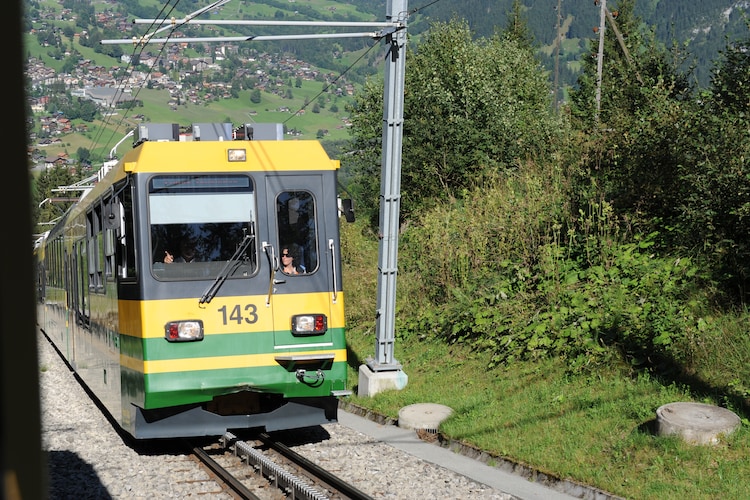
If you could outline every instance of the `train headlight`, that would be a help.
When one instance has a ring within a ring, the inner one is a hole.
[[[323,314],[306,314],[304,315],[296,315],[292,316],[291,330],[293,335],[307,336],[310,335],[321,335],[327,331],[327,317]]]
[[[199,320],[188,320],[184,321],[178,321],[170,322],[165,325],[165,339],[170,342],[179,342],[198,341],[203,340],[204,336],[203,323]]]
[[[246,149],[228,149],[228,162],[246,162]]]

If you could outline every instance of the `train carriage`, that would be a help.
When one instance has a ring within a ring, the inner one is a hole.
[[[48,234],[37,250],[39,299],[38,323],[94,395],[127,433],[138,439],[219,435],[229,429],[261,428],[268,431],[301,427],[337,421],[338,398],[348,394],[344,307],[339,238],[340,205],[337,194],[338,161],[331,160],[317,141],[282,141],[280,125],[268,128],[244,125],[234,130],[230,124],[193,124],[191,135],[182,134],[175,124],[141,124],[134,133],[134,147],[97,182]],[[299,274],[284,274],[279,264],[281,248],[292,250]],[[192,259],[178,259],[186,242],[193,247]]]

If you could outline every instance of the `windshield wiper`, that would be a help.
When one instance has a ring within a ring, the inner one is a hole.
[[[236,268],[240,263],[240,256],[244,254],[250,244],[254,239],[254,234],[246,234],[234,254],[226,263],[212,284],[199,300],[199,304],[207,303],[211,301],[227,278]]]

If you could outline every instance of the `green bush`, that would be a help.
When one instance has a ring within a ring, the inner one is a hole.
[[[551,185],[563,185],[548,175],[521,173],[466,197],[464,201],[441,207],[423,215],[420,224],[408,227],[401,240],[407,264],[399,267],[409,274],[410,297],[420,297],[420,306],[402,309],[400,336],[432,336],[494,352],[493,361],[496,365],[553,355],[568,359],[572,370],[603,362],[618,351],[638,365],[681,359],[682,341],[698,324],[692,299],[699,282],[697,267],[689,257],[659,256],[655,250],[658,233],[641,236],[620,237],[616,221],[608,204],[593,205],[575,219],[564,217],[561,189],[551,190]]]

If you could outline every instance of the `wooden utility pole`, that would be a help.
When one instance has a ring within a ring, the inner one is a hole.
[[[618,27],[613,14],[606,8],[606,0],[598,0],[600,7],[599,44],[597,60],[597,77],[596,100],[596,122],[599,123],[599,116],[601,105],[601,94],[602,74],[604,51],[605,27],[605,22],[608,21],[614,32],[621,49],[630,68],[635,71],[635,75],[639,83],[643,86],[643,79],[634,64],[624,39]]]
[[[636,77],[639,82],[643,85],[643,81],[633,62],[632,58],[626,45],[623,37],[619,29],[615,20],[615,16],[607,9],[605,9],[606,13],[606,17],[613,31],[624,54],[629,66],[635,70]]]
[[[561,8],[562,0],[558,0],[557,9],[556,45],[554,77],[554,90],[555,110],[557,111],[559,108],[559,61],[561,49],[561,27],[562,21]]]
[[[606,0],[599,0],[600,6],[599,44],[597,59],[597,74],[596,97],[596,109],[595,120],[598,125],[601,103],[601,91],[602,77],[603,63],[604,49],[606,13],[607,10],[606,5]]]

